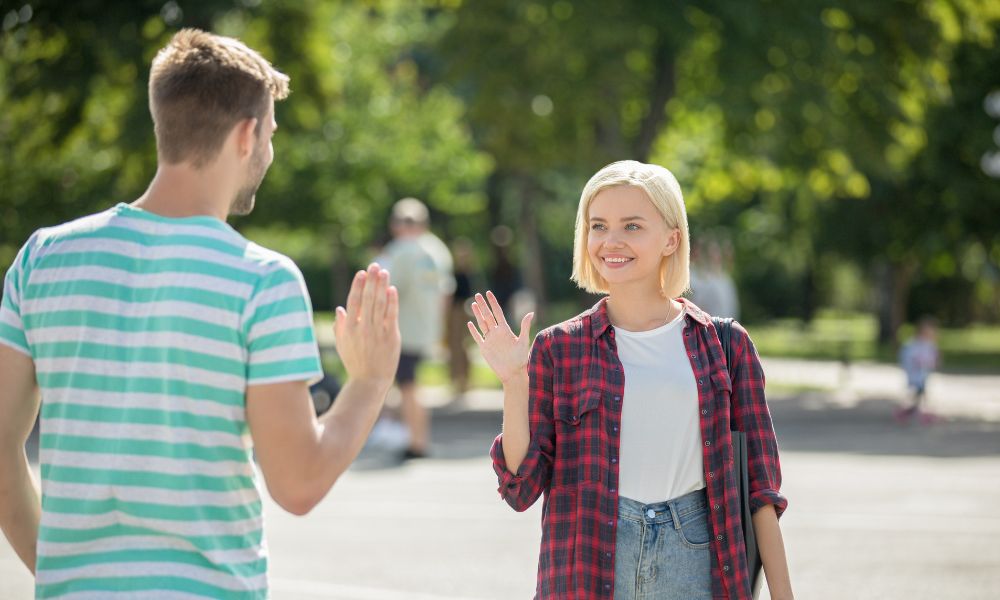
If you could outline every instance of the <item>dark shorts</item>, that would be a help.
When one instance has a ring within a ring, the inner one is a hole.
[[[397,384],[406,384],[415,382],[416,376],[416,369],[422,358],[420,354],[414,353],[402,352],[400,357],[395,379]]]

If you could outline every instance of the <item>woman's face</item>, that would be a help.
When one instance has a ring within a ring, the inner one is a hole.
[[[643,190],[636,187],[620,186],[602,189],[592,200],[589,209],[588,253],[591,261],[611,289],[624,285],[640,284],[660,288],[659,276],[661,260],[675,251],[679,243],[680,235],[679,230],[669,228]]]

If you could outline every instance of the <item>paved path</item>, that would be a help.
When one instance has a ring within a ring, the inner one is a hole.
[[[945,423],[929,427],[896,425],[889,416],[902,391],[898,372],[879,366],[854,366],[849,386],[841,386],[836,363],[817,364],[767,361],[772,409],[781,446],[785,490],[791,505],[782,521],[797,597],[808,599],[986,600],[1000,597],[1000,421],[1000,379],[942,375],[931,386],[931,406],[948,417]],[[273,597],[277,600],[506,600],[532,597],[539,539],[540,503],[522,515],[512,511],[497,498],[495,480],[485,452],[500,423],[499,393],[479,390],[460,406],[447,404],[445,390],[435,390],[430,399],[435,408],[435,458],[394,467],[380,452],[367,451],[329,496],[308,518],[291,517],[269,502],[265,508],[272,561]],[[30,598],[31,580],[4,542],[0,542],[0,599]]]

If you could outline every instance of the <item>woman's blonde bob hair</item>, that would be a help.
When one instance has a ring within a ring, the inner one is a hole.
[[[664,167],[630,160],[613,162],[599,170],[588,182],[582,192],[576,217],[572,280],[587,292],[603,294],[609,291],[607,283],[590,259],[588,248],[590,204],[600,191],[612,187],[627,186],[642,189],[669,228],[679,230],[680,242],[675,252],[662,259],[660,271],[661,292],[668,298],[677,298],[688,289],[690,278],[690,245],[688,223],[681,189],[674,175]]]

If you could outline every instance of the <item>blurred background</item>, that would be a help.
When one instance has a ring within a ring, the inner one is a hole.
[[[988,0],[687,2],[356,1],[352,2],[230,0],[102,2],[4,2],[0,14],[0,262],[6,266],[32,230],[138,197],[155,171],[155,149],[145,90],[151,58],[179,27],[194,26],[241,38],[291,76],[293,95],[277,107],[276,157],[251,216],[231,221],[244,235],[292,256],[304,269],[317,312],[329,311],[345,294],[350,275],[385,241],[389,208],[401,196],[416,196],[431,206],[433,231],[449,244],[461,236],[475,241],[475,266],[485,283],[507,266],[536,299],[542,325],[556,322],[593,303],[569,282],[573,222],[580,191],[591,174],[608,162],[628,157],[665,165],[677,175],[685,192],[693,238],[717,240],[739,294],[742,320],[753,325],[762,352],[821,357],[890,358],[908,323],[925,314],[938,317],[945,329],[941,342],[949,368],[1000,365],[1000,48],[1000,3]]]

